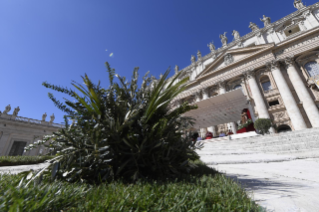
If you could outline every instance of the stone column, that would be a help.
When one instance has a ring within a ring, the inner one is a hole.
[[[311,97],[299,74],[294,65],[294,63],[293,58],[289,57],[285,59],[285,62],[287,66],[287,70],[289,77],[296,92],[300,100],[303,104],[303,107],[312,125],[312,127],[319,127],[319,112],[317,107],[314,101]]]
[[[201,100],[200,95],[201,94],[200,90],[198,91],[196,91],[195,94],[195,101],[198,102]]]
[[[207,129],[205,128],[200,128],[200,137],[205,138],[207,131]]]
[[[2,132],[0,139],[0,156],[5,156],[7,151],[7,150],[8,146],[7,148],[9,142],[8,142],[10,135],[10,133],[8,133]]]
[[[275,81],[287,111],[295,130],[299,130],[306,129],[307,127],[305,122],[300,111],[296,102],[288,86],[288,85],[283,76],[280,69],[280,65],[278,61],[274,60],[267,64],[267,65],[271,70]]]
[[[252,95],[253,98],[255,103],[259,119],[260,118],[265,118],[270,119],[270,117],[265,103],[262,95],[258,86],[257,82],[255,78],[255,74],[253,70],[251,70],[245,73],[249,84]],[[253,111],[250,112],[253,113]]]
[[[202,88],[203,100],[210,98],[209,97],[209,89],[208,88],[204,88],[203,90]]]
[[[237,134],[237,127],[235,122],[231,122],[230,124],[232,132],[235,134]]]
[[[222,81],[218,83],[219,87],[219,95],[226,93],[226,90],[225,83],[226,82]]]

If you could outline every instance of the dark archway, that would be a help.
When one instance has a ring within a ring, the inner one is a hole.
[[[277,132],[280,133],[292,131],[292,129],[287,125],[280,125],[278,128]]]

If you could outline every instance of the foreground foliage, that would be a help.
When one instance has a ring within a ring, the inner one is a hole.
[[[22,176],[10,175],[0,175],[0,211],[96,211],[112,211],[116,212],[125,211],[188,211],[205,211],[209,212],[218,211],[260,211],[257,205],[251,201],[243,189],[236,183],[202,164],[199,164],[197,168],[193,169],[190,175],[184,175],[175,180],[151,181],[138,181],[133,184],[127,184],[120,181],[116,181],[108,184],[101,184],[98,186],[87,184],[70,183],[58,181],[51,183],[29,184],[27,187],[25,181],[20,182]]]
[[[269,129],[272,127],[272,123],[270,119],[262,118],[260,118],[256,120],[254,124],[255,129],[258,129],[259,131],[262,135],[267,134],[269,133]]]
[[[183,73],[179,73],[168,81],[169,70],[159,79],[151,78],[146,74],[140,87],[138,85],[138,69],[134,69],[131,82],[127,82],[126,78],[116,75],[114,70],[106,62],[110,85],[108,89],[101,88],[99,83],[95,86],[87,76],[82,77],[85,85],[73,82],[72,85],[81,93],[83,97],[75,91],[44,83],[45,87],[64,93],[75,99],[75,103],[66,99],[64,104],[55,99],[50,92],[49,96],[56,106],[68,114],[67,118],[75,120],[70,126],[66,121],[66,128],[51,136],[46,136],[44,141],[40,141],[26,149],[30,149],[49,141],[49,147],[54,151],[58,151],[58,156],[52,160],[51,174],[44,170],[39,173],[50,175],[53,181],[56,177],[72,182],[78,181],[92,183],[97,183],[120,178],[130,181],[147,178],[158,179],[174,178],[181,173],[186,173],[196,166],[191,161],[199,158],[194,150],[201,146],[195,146],[189,138],[182,138],[182,131],[193,123],[192,119],[182,116],[182,114],[198,107],[192,106],[185,102],[175,109],[171,109],[170,105],[174,98],[184,90],[188,78],[180,79]],[[40,175],[35,174],[31,180]],[[116,76],[118,82],[113,81]]]
[[[25,165],[36,164],[41,163],[49,159],[51,159],[54,157],[50,156],[0,156],[0,166],[8,166],[21,165]]]

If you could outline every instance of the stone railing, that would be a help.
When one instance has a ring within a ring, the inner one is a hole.
[[[47,126],[51,126],[56,127],[63,128],[66,127],[62,124],[46,122],[47,121],[42,121],[35,119],[18,116],[9,115],[1,114],[0,114],[0,119],[7,119],[16,121],[29,123],[43,125]]]

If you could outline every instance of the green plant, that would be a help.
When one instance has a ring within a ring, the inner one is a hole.
[[[148,77],[148,72],[143,78],[142,84],[139,89],[137,84],[138,76],[138,68],[134,69],[131,82],[126,82],[126,79],[115,74],[115,70],[106,63],[109,75],[110,85],[108,89],[100,88],[100,82],[96,85],[92,83],[88,76],[82,77],[86,88],[81,84],[73,82],[72,85],[81,93],[83,97],[74,91],[49,84],[43,83],[45,87],[67,94],[76,100],[76,102],[66,99],[64,104],[55,99],[50,92],[49,96],[56,106],[68,114],[65,118],[66,127],[52,136],[48,136],[42,141],[37,142],[38,146],[49,142],[48,147],[57,152],[57,157],[51,160],[51,172],[47,173],[47,169],[43,169],[39,173],[51,174],[52,178],[65,179],[72,182],[80,180],[84,182],[96,183],[121,178],[132,181],[146,177],[156,179],[174,177],[179,174],[188,172],[196,166],[190,161],[200,158],[194,150],[200,146],[195,146],[190,139],[183,139],[181,131],[193,124],[193,119],[181,116],[185,112],[197,108],[197,106],[192,106],[185,102],[177,108],[170,108],[170,104],[176,96],[182,92],[185,88],[188,78],[179,79],[183,73],[176,74],[172,79],[166,79],[169,74],[169,70],[158,80]],[[76,120],[70,125],[68,124],[67,117]],[[35,179],[40,174],[35,174],[31,180]],[[113,82],[116,75],[118,82]],[[25,149],[31,149],[35,146],[29,147]]]
[[[248,119],[246,123],[238,126],[237,130],[239,130],[243,128],[247,127],[252,123],[253,123],[251,119]]]
[[[267,134],[269,133],[269,129],[272,127],[272,123],[270,119],[260,118],[256,120],[254,124],[255,129],[258,129],[261,133],[263,135],[267,133]]]

